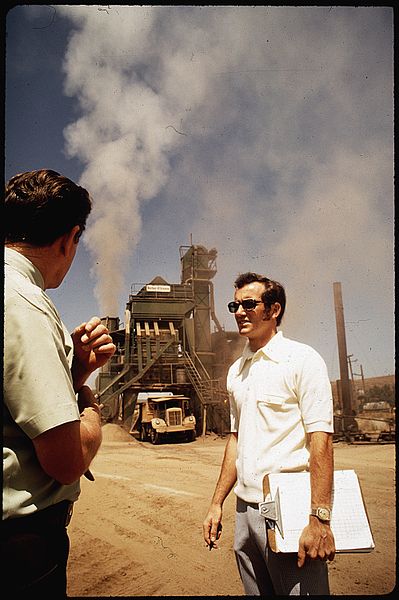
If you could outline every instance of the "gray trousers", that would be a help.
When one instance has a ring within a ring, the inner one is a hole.
[[[259,514],[258,505],[247,503],[237,497],[235,540],[234,539],[234,548],[237,564],[246,595],[260,596],[281,595],[329,595],[328,571],[326,562],[318,559],[314,560],[306,559],[304,566],[300,568],[297,565],[297,553],[275,553],[268,547],[266,531],[266,520]]]

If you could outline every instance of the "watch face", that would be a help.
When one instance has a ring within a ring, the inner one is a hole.
[[[330,518],[330,512],[328,509],[322,508],[318,508],[317,511],[317,516],[322,520],[329,520]]]

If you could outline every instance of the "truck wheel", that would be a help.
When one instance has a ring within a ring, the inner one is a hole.
[[[193,442],[196,438],[196,434],[195,430],[190,430],[192,431],[187,432],[186,439],[187,442]]]
[[[151,428],[150,435],[150,437],[152,444],[156,445],[160,443],[160,434],[153,428]]]

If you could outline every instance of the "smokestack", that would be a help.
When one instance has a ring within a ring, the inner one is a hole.
[[[342,404],[343,414],[346,416],[350,416],[352,412],[351,391],[351,386],[349,378],[346,340],[343,303],[342,296],[341,283],[336,281],[333,285],[336,322],[338,346],[340,370],[340,381]],[[344,430],[346,430],[346,420],[343,419]]]

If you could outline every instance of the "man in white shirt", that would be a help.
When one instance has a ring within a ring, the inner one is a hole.
[[[231,432],[227,442],[221,469],[208,513],[203,524],[204,539],[209,547],[216,546],[221,534],[222,510],[224,501],[233,488],[237,498],[236,526],[234,548],[238,567],[246,595],[329,595],[328,573],[326,560],[332,560],[335,553],[335,544],[329,521],[330,516],[333,473],[333,406],[331,388],[325,363],[319,354],[310,346],[285,338],[278,329],[285,310],[286,300],[284,288],[278,283],[255,273],[245,273],[236,278],[234,301],[229,303],[229,310],[234,313],[239,331],[248,340],[241,357],[230,367],[227,378],[230,406]],[[309,509],[309,522],[303,531],[299,541],[298,553],[275,553],[268,547],[266,531],[267,522],[259,512],[259,503],[263,501],[263,478],[268,473],[306,471],[310,471],[311,491],[311,505]]]
[[[54,598],[66,598],[66,571],[69,548],[67,528],[73,505],[80,493],[80,477],[88,472],[89,466],[97,452],[102,439],[100,409],[91,390],[85,383],[90,374],[106,363],[116,350],[112,340],[98,316],[77,327],[70,336],[54,305],[44,290],[61,285],[74,259],[79,239],[91,209],[91,201],[87,191],[56,172],[44,169],[15,175],[6,186],[4,209],[5,253],[5,297],[3,419],[3,516],[1,525],[2,587],[6,598],[38,596]]]

